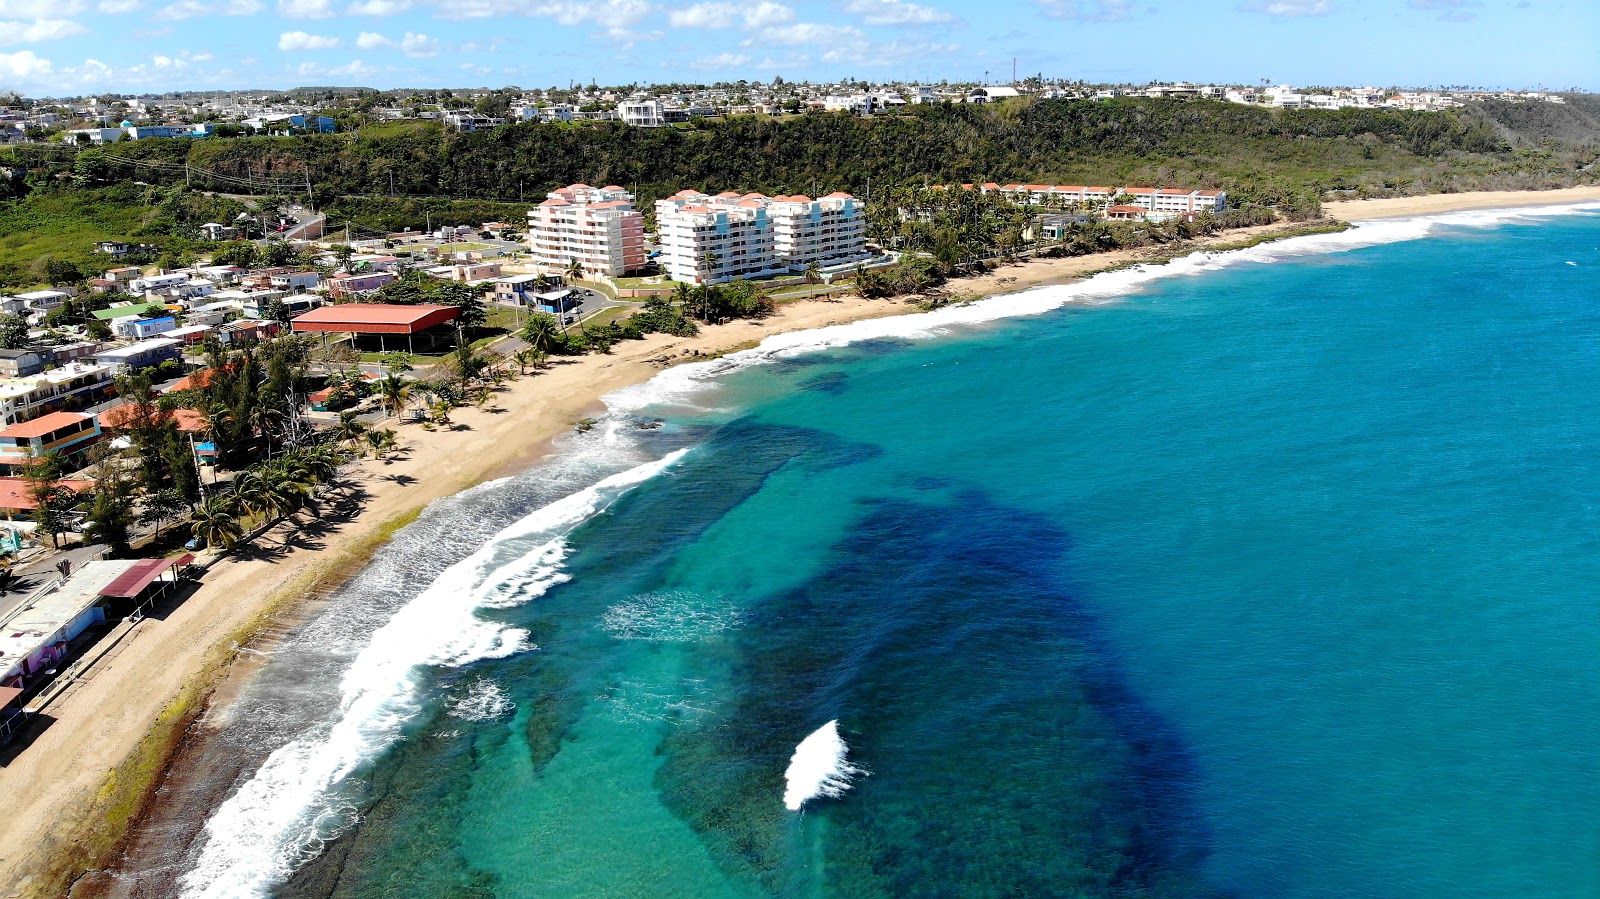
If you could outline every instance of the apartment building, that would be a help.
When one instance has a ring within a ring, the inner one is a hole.
[[[668,123],[663,105],[660,101],[652,99],[638,99],[621,102],[616,109],[617,115],[624,123],[637,127],[661,127]]]
[[[866,258],[864,217],[855,197],[841,192],[816,200],[802,195],[769,197],[757,193],[741,194],[726,192],[714,196],[686,190],[656,204],[662,268],[674,279],[691,283],[721,283],[736,279],[768,276],[802,270],[814,263],[824,267],[851,263]]]
[[[776,259],[773,229],[769,213],[770,199],[762,195],[727,192],[715,196],[687,190],[656,203],[656,213],[661,267],[675,280],[696,284],[721,283],[738,279],[775,275],[787,271]]]
[[[835,192],[815,200],[802,195],[773,197],[770,213],[774,234],[774,251],[779,262],[792,270],[803,270],[813,263],[823,267],[856,262],[869,257],[866,248],[866,224],[861,205],[854,196],[844,192]]]
[[[52,412],[79,409],[101,401],[116,393],[112,371],[108,366],[92,363],[75,363],[30,376],[0,378],[0,426],[8,426],[41,417]]]
[[[977,188],[985,193],[997,193],[1023,204],[1066,209],[1076,205],[1105,212],[1114,201],[1121,200],[1121,205],[1141,207],[1146,218],[1161,220],[1189,214],[1218,213],[1226,209],[1226,191],[1131,186],[1121,187],[1102,186],[997,184],[988,183]]]
[[[588,274],[616,277],[641,269],[646,265],[643,214],[633,208],[633,195],[616,185],[597,188],[582,184],[575,184],[550,193],[538,207],[528,213],[528,242],[534,265],[548,273],[566,273],[575,260]]]

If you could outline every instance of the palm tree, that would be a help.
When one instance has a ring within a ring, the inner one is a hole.
[[[368,446],[374,458],[378,459],[387,463],[389,453],[394,451],[397,446],[397,436],[395,431],[391,429],[376,429],[367,433],[366,437]]]
[[[265,515],[271,508],[271,497],[265,480],[258,471],[247,471],[238,475],[234,480],[233,496],[237,503],[238,509],[251,516]]]
[[[816,285],[822,280],[821,268],[817,261],[813,260],[807,264],[804,273],[804,278],[807,284]]]
[[[519,375],[525,375],[529,365],[535,364],[534,360],[538,351],[531,347],[527,347],[517,351],[512,357],[512,361],[519,366]]]
[[[292,459],[288,459],[268,470],[264,475],[269,511],[274,518],[288,517],[306,505],[316,488],[316,482],[304,465]]]
[[[211,546],[219,546],[232,550],[244,534],[233,503],[228,497],[213,497],[202,504],[194,514],[191,523],[192,533]]]
[[[396,417],[406,408],[411,398],[412,387],[398,374],[392,372],[378,383],[378,393],[380,400],[388,415]]]
[[[559,325],[554,316],[542,313],[530,317],[522,332],[522,336],[531,348],[538,352],[548,354],[555,346],[560,334]]]
[[[566,270],[566,274],[569,284],[583,278],[585,271],[581,262],[575,256],[569,263]]]
[[[452,407],[451,403],[447,400],[441,398],[430,404],[429,410],[432,419],[435,424],[448,424],[450,421],[450,415]]]
[[[367,426],[359,420],[357,411],[352,409],[340,411],[337,424],[333,427],[333,433],[338,443],[343,444],[352,444],[357,442],[367,430]]]

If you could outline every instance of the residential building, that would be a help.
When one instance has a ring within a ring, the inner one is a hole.
[[[773,198],[769,213],[774,235],[773,249],[778,262],[791,270],[802,271],[814,263],[822,267],[853,263],[867,258],[864,213],[857,199],[845,192],[835,192],[816,200],[801,195]]]
[[[575,260],[587,274],[615,277],[643,268],[646,262],[642,214],[633,208],[633,196],[623,188],[613,185],[601,188],[575,184],[553,192],[535,209],[529,211],[528,240],[534,265],[548,272],[565,273]]]
[[[638,127],[661,127],[668,123],[661,101],[653,99],[636,99],[622,102],[617,107],[617,114],[624,123]]]
[[[118,375],[134,373],[169,360],[180,359],[182,345],[180,341],[162,337],[156,337],[123,347],[104,349],[96,353],[94,358],[97,362],[110,367],[113,373]]]
[[[58,411],[14,424],[0,430],[0,469],[16,471],[30,464],[32,460],[52,452],[59,452],[68,457],[81,453],[100,439],[101,432],[95,416],[74,412]]]
[[[397,275],[386,270],[367,273],[341,276],[329,279],[327,283],[328,294],[337,298],[346,298],[374,292],[385,285],[397,280]]]
[[[288,293],[298,293],[317,288],[321,283],[322,277],[319,272],[312,270],[287,272],[271,275],[270,284],[273,289],[282,290]]]
[[[51,362],[48,352],[30,348],[23,349],[0,349],[0,377],[12,378],[29,376],[44,370]]]
[[[159,317],[127,317],[117,320],[114,326],[114,331],[117,336],[132,341],[140,341],[172,331],[177,327],[174,316],[161,316]]]
[[[55,411],[79,409],[99,402],[115,393],[112,372],[107,366],[91,363],[73,363],[66,366],[26,376],[0,378],[0,425],[8,425],[30,420]]]
[[[769,215],[770,199],[760,194],[740,195],[729,191],[714,197],[698,192],[686,190],[656,203],[656,218],[660,251],[659,264],[675,280],[696,284],[719,283],[744,278],[768,276],[786,272],[775,255],[773,230]]]
[[[655,205],[661,251],[660,264],[674,279],[694,283],[715,283],[803,270],[814,263],[823,267],[852,263],[866,258],[864,219],[859,205],[853,196],[841,192],[816,200],[802,195],[770,197],[757,193],[741,195],[730,191],[714,196],[686,190]]]

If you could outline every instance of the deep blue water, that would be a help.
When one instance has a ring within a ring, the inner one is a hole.
[[[1467,897],[1600,896],[1600,477],[1600,217],[1439,229],[1428,238],[1161,280],[1115,302],[992,323],[925,340],[878,340],[745,368],[641,439],[641,459],[687,445],[688,454],[570,534],[562,583],[485,617],[526,631],[537,648],[427,674],[422,711],[359,780],[360,822],[279,891],[306,896],[1010,896]],[[798,742],[832,719],[865,771],[841,797],[784,809],[785,769]],[[460,698],[476,689],[504,698],[491,714],[462,714]]]

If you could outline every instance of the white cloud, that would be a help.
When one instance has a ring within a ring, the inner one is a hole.
[[[411,0],[361,0],[350,5],[345,12],[350,15],[373,16],[385,16],[394,15],[410,9],[412,5]]]
[[[1288,17],[1317,16],[1328,14],[1331,8],[1328,0],[1253,0],[1245,5],[1245,9],[1275,16]]]
[[[312,61],[302,62],[296,68],[297,74],[302,77],[332,78],[365,77],[386,70],[371,66],[358,58],[342,65],[330,66]]]
[[[658,40],[664,37],[664,33],[658,30],[648,31],[638,31],[631,29],[618,27],[614,27],[592,35],[593,39],[609,41],[617,45],[619,49],[627,50],[633,48],[639,41],[651,41]]]
[[[331,17],[334,13],[332,9],[332,0],[277,0],[277,11],[283,17],[293,19],[319,19]]]
[[[514,15],[552,18],[562,25],[599,24],[613,29],[629,27],[646,17],[651,11],[649,0],[435,0],[440,17],[452,19],[470,19]]]
[[[745,26],[752,29],[766,28],[791,22],[794,18],[794,13],[791,7],[775,2],[761,2],[744,10],[743,15]]]
[[[1476,12],[1471,8],[1483,5],[1477,0],[1409,0],[1408,5],[1413,9],[1439,12],[1439,21],[1458,22],[1468,21],[1476,17]]]
[[[766,29],[762,34],[762,40],[790,46],[813,45],[820,49],[829,46],[843,43],[858,44],[865,42],[865,34],[856,27],[813,23],[797,23]]]
[[[731,3],[705,2],[682,9],[672,10],[669,15],[669,22],[672,27],[679,28],[712,29],[724,29],[733,27],[739,17],[739,9]]]
[[[162,20],[181,20],[212,15],[227,16],[241,16],[254,15],[262,10],[263,4],[258,0],[220,0],[214,3],[203,0],[179,0],[157,12],[155,18]]]
[[[86,33],[87,29],[78,23],[70,20],[58,19],[44,19],[31,22],[11,21],[0,21],[0,46],[23,43],[32,43],[67,38]]]
[[[336,37],[310,34],[303,31],[291,31],[280,34],[277,46],[280,51],[287,52],[334,49],[339,47],[341,43],[340,39]]]
[[[130,13],[140,9],[144,6],[140,0],[100,0],[96,7],[101,14],[114,15]]]
[[[1126,19],[1130,14],[1130,0],[1038,0],[1039,4],[1046,15],[1057,18],[1069,19],[1088,22],[1111,22]],[[1290,2],[1302,2],[1302,0],[1290,0]]]
[[[932,24],[952,21],[954,17],[950,13],[929,6],[898,0],[850,0],[845,7],[846,12],[861,16],[867,25],[901,25]]]
[[[406,32],[400,40],[396,41],[378,33],[361,32],[356,39],[356,46],[362,50],[385,49],[399,49],[407,55],[416,58],[436,56],[440,51],[439,44],[436,39],[425,34]]]
[[[33,52],[25,50],[10,54],[0,53],[0,84],[11,82],[25,83],[48,76],[52,70],[51,61],[36,56]]]
[[[37,20],[68,17],[84,12],[88,5],[82,0],[63,0],[56,2],[49,0],[0,0],[0,18]]]
[[[209,62],[215,60],[215,55],[210,52],[201,52],[188,55],[191,61],[199,63]]]
[[[741,54],[723,53],[713,57],[705,57],[694,60],[691,64],[695,69],[710,70],[720,70],[746,66],[750,61],[750,57]]]

